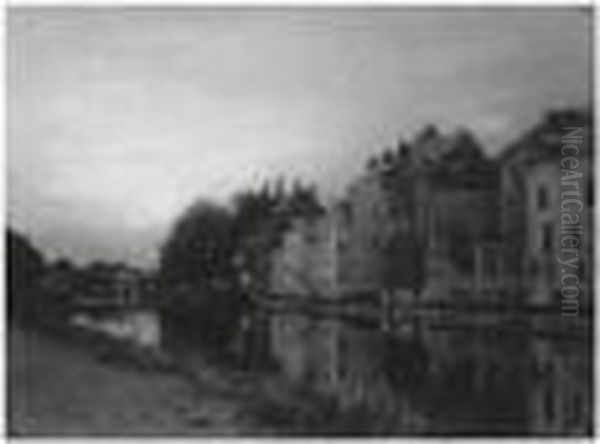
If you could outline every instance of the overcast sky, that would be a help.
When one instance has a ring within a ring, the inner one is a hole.
[[[348,181],[361,170],[368,155],[413,134],[422,125],[430,121],[449,129],[462,124],[472,129],[492,154],[537,120],[545,108],[587,104],[590,99],[590,17],[580,10],[462,9],[299,10],[295,9],[33,9],[12,9],[8,15],[8,199],[9,223],[28,234],[49,256],[64,255],[80,261],[122,259],[149,266],[170,223],[185,206],[199,196],[225,201],[232,192],[282,172],[316,181],[326,195],[340,195]]]

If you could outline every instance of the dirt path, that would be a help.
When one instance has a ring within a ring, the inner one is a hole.
[[[10,335],[9,354],[9,429],[12,435],[180,435],[233,435],[250,432],[244,427],[239,408],[234,399],[224,398],[208,391],[205,397],[182,378],[164,373],[142,373],[101,363],[86,351],[40,334],[17,330]]]

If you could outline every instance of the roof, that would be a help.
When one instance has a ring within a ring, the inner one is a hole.
[[[588,138],[581,146],[592,154],[593,140],[593,132],[589,132],[593,127],[593,119],[592,114],[589,110],[583,109],[569,108],[567,109],[549,111],[541,122],[523,134],[503,151],[499,157],[500,162],[505,163],[517,162],[530,163],[545,160],[553,160],[560,156],[560,148],[563,144],[561,138],[565,136],[567,127],[582,127],[588,133]]]

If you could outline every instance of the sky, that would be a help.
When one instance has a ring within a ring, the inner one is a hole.
[[[48,258],[66,257],[78,262],[123,260],[147,268],[156,264],[158,248],[178,215],[196,198],[226,202],[233,193],[281,174],[315,182],[326,199],[342,195],[347,184],[361,171],[368,156],[411,136],[428,122],[449,131],[461,125],[472,130],[490,155],[497,154],[504,146],[540,119],[545,109],[591,103],[591,17],[579,9],[536,9],[382,8],[376,9],[212,8],[25,8],[9,9],[7,33],[7,115],[8,221],[11,226],[29,236]]]

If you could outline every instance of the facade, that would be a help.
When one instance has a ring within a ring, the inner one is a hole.
[[[507,268],[511,263],[518,265],[511,270],[519,276],[519,290],[526,304],[538,313],[531,317],[532,328],[530,360],[532,371],[530,385],[531,395],[529,404],[532,432],[553,435],[567,434],[584,435],[590,432],[593,414],[591,406],[592,376],[591,319],[593,307],[593,188],[593,133],[592,116],[586,110],[564,110],[547,113],[543,121],[509,147],[502,157],[503,168],[503,233],[506,243],[522,246],[519,252],[520,262],[508,257]]]
[[[591,343],[593,206],[591,118],[588,113],[570,110],[553,113],[511,146],[496,160],[487,159],[476,141],[463,130],[446,136],[429,127],[409,145],[405,144],[370,163],[366,172],[350,185],[345,196],[322,216],[295,220],[273,257],[272,290],[279,295],[326,296],[348,308],[351,301],[370,304],[375,324],[362,327],[340,319],[325,319],[302,313],[279,313],[270,317],[271,353],[290,379],[336,397],[342,406],[366,405],[378,412],[407,412],[406,368],[418,367],[416,374],[428,375],[423,397],[433,394],[433,405],[447,405],[450,412],[464,408],[488,430],[495,425],[505,431],[556,434],[588,434],[591,426]],[[561,294],[565,264],[573,264],[577,270],[577,297]],[[577,161],[561,160],[560,151],[566,145],[577,146]],[[583,128],[565,138],[565,127]],[[366,307],[355,307],[354,315],[367,315]],[[436,399],[436,393],[448,393],[449,399]],[[574,242],[580,247],[574,261]],[[364,294],[366,299],[347,297]]]
[[[383,248],[390,236],[394,228],[394,220],[389,217],[391,203],[382,185],[378,171],[373,169],[364,174],[349,186],[344,200],[341,204],[344,224],[344,234],[339,243],[339,256],[340,272],[339,279],[340,291],[345,294],[361,293],[378,291],[381,287],[382,282]]]
[[[272,255],[271,274],[271,291],[277,294],[301,296],[334,297],[337,293],[337,275],[338,271],[337,256],[337,230],[336,221],[329,215],[293,219],[289,230],[284,233],[280,248],[276,249]]]
[[[566,267],[556,260],[561,254],[563,262],[571,260],[574,254],[563,249],[571,247],[577,250],[577,272],[582,305],[590,304],[593,233],[593,183],[592,164],[593,131],[591,116],[587,111],[578,110],[549,112],[543,121],[510,146],[502,156],[502,225],[504,242],[516,248],[506,260],[506,269],[519,276],[519,288],[527,292],[531,303],[539,305],[560,304],[561,271]],[[576,238],[562,239],[569,233]],[[576,149],[565,148],[562,155],[563,147],[571,145]],[[580,132],[566,128],[581,128]]]
[[[486,159],[479,145],[468,133],[460,130],[453,134],[443,135],[432,128],[426,128],[410,145],[401,144],[396,155],[383,158],[349,187],[344,203],[347,209],[346,235],[340,253],[340,287],[349,292],[409,289],[432,298],[447,297],[451,288],[460,287],[470,290],[477,285],[499,283],[500,263],[489,265],[490,261],[497,262],[491,247],[498,244],[499,188],[498,169],[493,161]]]
[[[277,293],[304,294],[335,294],[344,295],[406,289],[419,293],[423,291],[431,298],[446,298],[454,287],[470,291],[499,285],[502,268],[494,247],[498,245],[499,189],[498,170],[494,162],[486,159],[479,145],[467,132],[459,131],[450,135],[442,135],[432,128],[426,128],[411,145],[401,144],[397,153],[387,152],[380,161],[370,164],[366,172],[349,186],[345,197],[331,208],[325,216],[296,219],[284,236],[282,244],[273,257],[272,264],[271,289]]]
[[[368,294],[377,304],[381,290],[390,290],[403,299],[411,292],[433,299],[447,299],[456,295],[456,290],[472,293],[499,282],[483,279],[492,275],[497,279],[500,265],[484,268],[489,261],[484,247],[497,240],[498,180],[496,165],[485,158],[480,147],[467,133],[460,131],[450,136],[442,135],[432,128],[426,128],[415,140],[412,147],[402,143],[394,155],[387,154],[350,185],[345,198],[336,204],[323,216],[296,219],[284,235],[281,245],[272,256],[271,290],[276,294],[294,296],[332,296],[343,299],[356,294]],[[341,322],[323,323],[304,316],[287,314],[271,315],[271,348],[273,356],[290,379],[303,384],[308,382],[328,393],[336,393],[341,403],[349,406],[363,403],[392,412],[397,406],[398,393],[389,386],[385,371],[385,323],[369,328],[350,327]],[[419,329],[410,328],[404,338],[410,343],[440,351],[449,335],[441,336],[421,329],[420,337],[414,335]],[[464,354],[471,361],[481,348],[464,341],[457,341],[462,351],[451,358],[457,362]],[[398,359],[407,361],[414,358],[407,355]],[[465,248],[468,254],[458,256]],[[431,363],[441,365],[442,359]]]
[[[420,175],[416,192],[416,221],[417,235],[425,251],[426,286],[423,298],[436,300],[454,298],[457,290],[469,297],[474,293],[481,293],[485,287],[493,291],[501,282],[497,278],[498,268],[494,261],[493,246],[498,244],[497,219],[499,214],[498,197],[499,192],[498,169],[494,162],[486,158],[479,144],[466,132],[460,130],[444,139],[444,152],[438,161]]]

